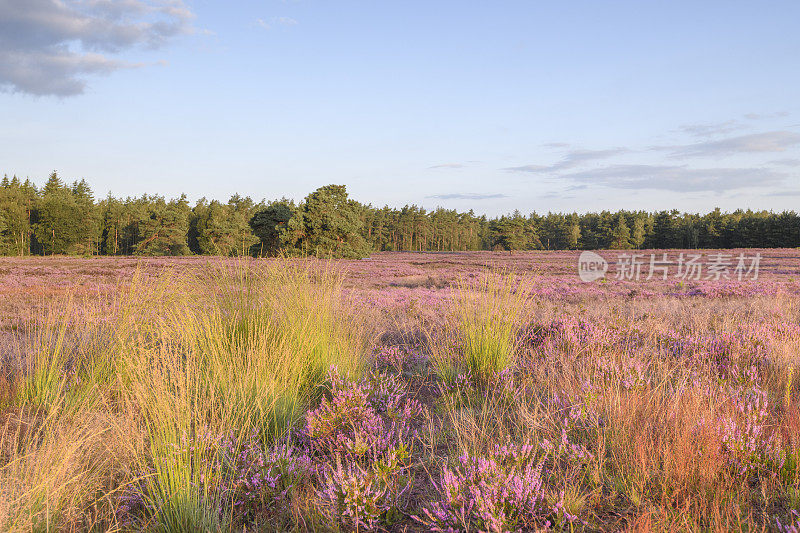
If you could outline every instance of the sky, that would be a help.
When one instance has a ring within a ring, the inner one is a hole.
[[[677,209],[690,212],[738,209],[798,210],[800,187],[800,1],[678,1],[418,1],[262,0],[258,1],[166,0],[0,0],[0,172],[43,183],[54,169],[67,181],[86,178],[98,197],[152,194],[226,200],[235,192],[258,199],[301,198],[319,186],[345,183],[352,198],[377,206],[413,204],[495,215],[520,212]]]

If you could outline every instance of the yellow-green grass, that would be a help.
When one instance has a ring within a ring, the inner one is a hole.
[[[525,280],[508,274],[488,272],[475,279],[461,280],[456,289],[445,319],[442,332],[432,336],[429,348],[434,367],[441,378],[450,383],[462,372],[467,372],[480,381],[490,380],[512,364],[516,355],[518,338],[517,334],[522,323],[524,308],[528,295]]]
[[[162,531],[215,530],[230,528],[229,509],[220,510],[221,496],[213,484],[200,482],[210,478],[208,454],[213,452],[214,438],[224,434],[243,439],[256,433],[267,443],[283,438],[322,390],[328,369],[335,365],[341,374],[358,377],[363,370],[371,333],[366,324],[350,314],[341,292],[341,276],[327,264],[243,261],[230,265],[215,264],[178,273],[169,271],[154,279],[139,275],[119,294],[102,326],[73,319],[88,314],[73,299],[63,301],[38,322],[24,348],[26,370],[20,377],[12,411],[26,430],[3,432],[5,458],[0,465],[0,479],[8,482],[0,495],[0,528],[9,530],[60,529],[87,523],[81,516],[104,514],[88,520],[117,527],[108,498],[104,496],[123,470],[129,481],[141,475],[148,506],[155,511],[147,527]],[[128,461],[111,467],[113,454],[93,454],[95,442],[113,445]]]

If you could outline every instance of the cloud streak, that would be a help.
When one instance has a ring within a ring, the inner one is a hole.
[[[40,95],[70,96],[80,94],[86,89],[86,76],[105,75],[120,69],[142,66],[110,57],[134,48],[158,49],[175,37],[192,31],[191,22],[194,14],[179,0],[50,0],[0,0],[0,90]]]
[[[655,150],[669,150],[671,157],[679,158],[700,157],[716,157],[734,155],[744,153],[756,153],[781,152],[800,144],[800,134],[788,131],[772,131],[768,132],[745,135],[713,141],[708,141],[681,146],[661,147],[656,147]]]
[[[697,169],[684,166],[654,165],[614,165],[607,167],[562,175],[562,177],[579,183],[604,186],[619,189],[645,189],[681,192],[723,192],[735,189],[781,185],[787,174],[764,168],[725,168]]]
[[[749,120],[760,120],[786,117],[791,114],[787,111],[778,111],[780,112],[766,113],[748,113],[743,116]]]
[[[593,161],[605,159],[629,152],[631,150],[624,148],[614,148],[616,149],[596,150],[573,150],[569,152],[559,161],[550,165],[545,165],[531,164],[520,166],[503,168],[502,170],[513,172],[540,173],[554,173],[578,167],[582,165]]]
[[[735,120],[728,120],[728,121],[713,123],[701,123],[684,125],[679,128],[682,132],[697,137],[709,137],[731,133],[745,128],[744,126]]]
[[[784,158],[786,159],[781,159],[770,161],[771,164],[784,166],[789,167],[796,167],[800,166],[800,159],[792,158]]]
[[[428,167],[430,169],[455,169],[464,168],[467,166],[466,165],[459,163],[443,163],[445,164],[440,164]]]
[[[290,17],[282,16],[280,17],[273,17],[268,21],[260,18],[256,19],[256,24],[264,29],[269,30],[276,26],[293,26],[298,24],[298,21]]]
[[[800,190],[788,190],[786,191],[777,191],[769,193],[764,196],[777,197],[789,197],[800,196]]]
[[[493,194],[467,193],[447,193],[445,194],[438,194],[425,197],[431,199],[450,200],[454,199],[471,200],[483,200],[505,198],[509,196],[497,193]]]

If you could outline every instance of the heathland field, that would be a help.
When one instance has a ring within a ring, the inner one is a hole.
[[[615,252],[599,252],[611,264],[605,278],[585,283],[578,277],[578,252],[379,253],[366,260],[155,258],[0,258],[0,531],[560,531],[798,531],[800,516],[800,249],[766,250],[638,251],[640,264]],[[661,262],[665,252],[672,265],[650,276],[651,253]],[[739,253],[746,257],[746,270],[737,269]]]

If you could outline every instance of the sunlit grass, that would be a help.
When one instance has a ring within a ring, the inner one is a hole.
[[[143,434],[147,453],[136,457],[130,470],[149,473],[143,477],[148,506],[156,511],[149,526],[165,531],[216,530],[226,527],[228,510],[220,508],[220,494],[198,489],[210,475],[208,458],[217,435],[259,435],[266,443],[282,439],[320,393],[328,369],[335,365],[342,375],[357,378],[363,371],[370,332],[363,322],[349,314],[341,295],[341,276],[325,265],[281,262],[263,263],[243,260],[233,265],[215,265],[179,274],[165,274],[154,281],[139,274],[115,301],[113,323],[105,328],[114,334],[95,344],[93,352],[79,343],[81,328],[91,329],[73,318],[80,313],[71,299],[53,308],[31,330],[34,334],[24,349],[27,367],[13,402],[36,418],[34,431],[10,449],[11,456],[2,471],[5,478],[17,480],[16,496],[4,494],[3,519],[10,529],[53,528],[72,521],[67,511],[76,500],[67,495],[79,478],[57,482],[63,471],[88,460],[78,452],[87,448],[86,441],[112,429],[100,426],[97,434],[86,434],[80,420],[98,410],[101,397],[112,411],[131,414]],[[90,476],[97,468],[85,463],[80,476]],[[80,436],[63,433],[64,423]],[[81,489],[91,490],[91,483],[80,482]]]
[[[432,337],[430,348],[432,361],[439,376],[451,383],[460,372],[467,372],[480,381],[490,380],[513,363],[516,353],[517,333],[521,325],[527,292],[524,280],[506,274],[486,273],[475,280],[469,279],[460,282],[449,308],[442,335]]]

